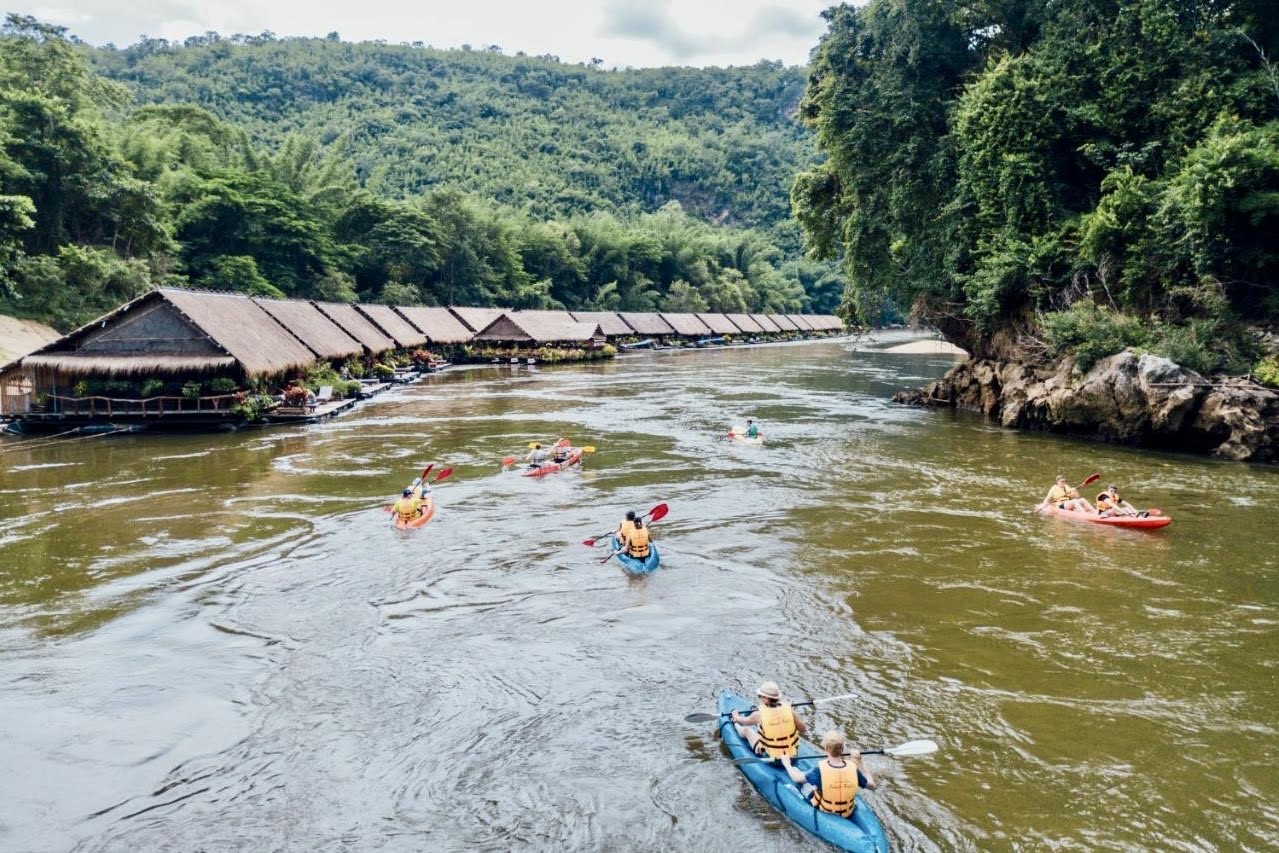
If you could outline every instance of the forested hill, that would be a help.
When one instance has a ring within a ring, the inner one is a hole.
[[[0,33],[0,311],[69,329],[158,284],[325,300],[611,310],[831,312],[839,305],[844,282],[835,263],[802,258],[798,226],[790,219],[788,194],[795,172],[819,162],[811,134],[792,118],[805,84],[800,71],[766,63],[742,69],[663,69],[615,71],[487,50],[442,52],[423,47],[344,43],[337,39],[199,38],[180,46],[150,39],[125,50],[85,46],[63,28],[9,14]]]
[[[139,103],[191,103],[247,130],[254,141],[276,146],[293,133],[345,151],[365,188],[387,197],[408,197],[440,186],[478,194],[545,219],[602,209],[623,214],[655,210],[672,200],[705,220],[772,230],[795,249],[788,194],[795,173],[815,159],[810,133],[792,118],[804,88],[804,70],[764,61],[752,67],[613,70],[561,63],[554,57],[506,56],[497,49],[443,51],[420,46],[341,42],[334,33],[327,40],[208,35],[177,44],[151,38],[126,49],[97,49],[90,54],[95,71],[129,86]]]

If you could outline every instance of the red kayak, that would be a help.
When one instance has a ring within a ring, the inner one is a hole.
[[[1146,516],[1103,516],[1095,511],[1061,509],[1055,504],[1042,504],[1035,508],[1037,512],[1082,523],[1089,523],[1107,526],[1138,529],[1156,529],[1164,527],[1171,523],[1171,517],[1163,515],[1160,510],[1150,510]]]
[[[552,473],[556,473],[569,467],[580,463],[584,450],[577,449],[563,462],[557,463],[549,460],[536,466],[528,466],[521,472],[522,476],[531,477],[540,477]]]

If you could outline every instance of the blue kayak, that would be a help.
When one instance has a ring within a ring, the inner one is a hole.
[[[650,543],[650,552],[648,558],[641,560],[631,557],[623,551],[617,554],[616,559],[620,562],[627,573],[633,575],[643,575],[653,572],[659,567],[660,558],[656,544]],[[617,551],[623,548],[617,536],[613,536],[611,542],[612,550]]]
[[[798,826],[840,849],[857,853],[889,853],[889,842],[881,824],[859,792],[853,814],[848,818],[818,810],[803,797],[780,763],[749,761],[738,764],[739,769],[772,806]],[[733,759],[753,757],[753,753],[727,715],[734,710],[744,713],[755,705],[749,700],[728,691],[719,696],[720,734]],[[793,765],[807,773],[825,753],[802,738],[798,745],[799,757],[792,760]]]

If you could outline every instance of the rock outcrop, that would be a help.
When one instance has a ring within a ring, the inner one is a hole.
[[[1069,359],[1041,369],[1012,362],[973,359],[956,366],[941,379],[920,390],[901,392],[894,397],[895,402],[981,411],[1008,428],[1036,429],[1089,435],[1111,442],[1215,455],[1226,459],[1265,462],[1279,461],[1279,393],[1244,379],[1209,380],[1162,357],[1126,351],[1099,361],[1081,377]]]

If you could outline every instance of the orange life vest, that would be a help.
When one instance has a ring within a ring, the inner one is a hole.
[[[635,528],[626,535],[626,541],[628,553],[631,557],[638,559],[644,559],[648,557],[650,553],[650,536],[647,528]]]
[[[815,789],[810,801],[817,809],[847,817],[852,814],[855,806],[855,797],[859,789],[857,767],[847,762],[843,767],[835,767],[830,764],[830,758],[825,758],[818,765],[821,778],[821,789]]]
[[[769,756],[776,759],[784,755],[794,757],[798,752],[797,747],[799,735],[791,705],[786,702],[776,706],[761,704],[758,710],[760,717],[759,729],[760,741]]]
[[[618,539],[624,541],[627,537],[635,528],[634,520],[626,519],[622,521],[618,531]]]

